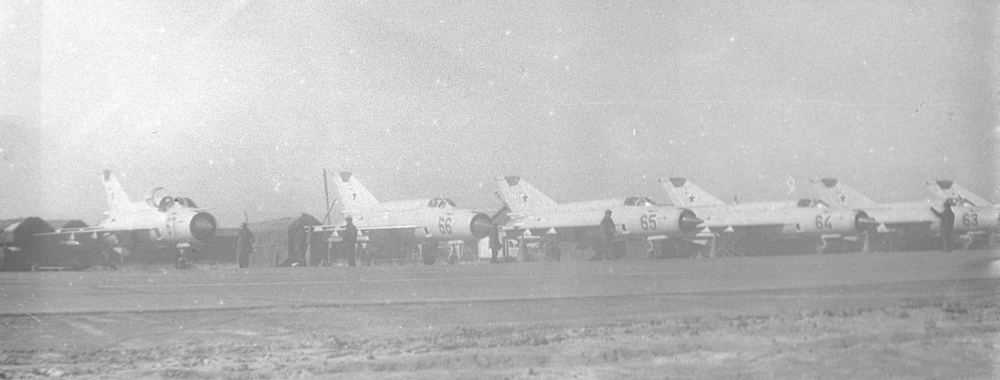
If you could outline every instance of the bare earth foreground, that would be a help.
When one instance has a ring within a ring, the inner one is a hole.
[[[60,377],[93,378],[258,378],[591,379],[642,378],[664,379],[961,378],[995,379],[1000,377],[1000,253],[980,251],[945,254],[939,252],[681,260],[343,268],[200,268],[188,271],[140,268],[112,272],[0,273],[0,379]]]

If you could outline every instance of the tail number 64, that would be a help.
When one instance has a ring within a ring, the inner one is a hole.
[[[829,229],[833,228],[831,221],[831,215],[817,215],[815,221],[815,225],[817,229],[821,230],[825,228]]]

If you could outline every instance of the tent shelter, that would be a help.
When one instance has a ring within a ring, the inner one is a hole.
[[[2,256],[0,260],[0,271],[15,271],[32,270],[37,264],[37,259],[43,250],[42,239],[34,234],[55,231],[50,225],[38,217],[29,217],[14,219],[0,220],[0,245]]]
[[[258,266],[305,266],[307,242],[306,226],[319,225],[320,221],[310,215],[304,213],[300,216],[276,219],[258,222],[249,223],[248,227],[255,236],[254,251],[251,257],[251,267]],[[326,242],[320,234],[315,234],[312,240],[313,252],[325,252]],[[312,255],[312,261],[309,265],[317,265],[322,255]]]
[[[61,268],[69,268],[77,270],[85,269],[101,262],[101,251],[92,235],[84,233],[73,236],[73,244],[66,244],[70,236],[60,235],[40,236],[40,244],[42,248],[38,253],[36,260],[38,267]],[[46,222],[55,230],[66,228],[84,228],[89,226],[81,220],[52,220]]]

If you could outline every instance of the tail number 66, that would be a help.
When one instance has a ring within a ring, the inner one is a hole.
[[[439,220],[439,231],[443,234],[453,234],[452,224],[451,226],[452,220],[450,217],[440,217]]]

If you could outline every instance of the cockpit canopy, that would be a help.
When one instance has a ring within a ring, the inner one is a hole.
[[[161,198],[157,205],[158,209],[165,210],[176,204],[184,207],[193,208],[197,208],[197,205],[190,198],[182,197],[174,197],[166,196]]]
[[[629,206],[641,206],[639,207],[648,206],[655,206],[656,203],[650,199],[646,197],[640,196],[632,196],[625,199],[624,205]]]
[[[456,205],[451,199],[444,197],[437,197],[429,200],[428,207],[433,208],[449,208],[456,207]]]
[[[163,189],[163,187],[157,187],[148,191],[144,197],[144,198],[148,205],[155,207],[161,210],[165,210],[171,207],[175,204],[178,204],[185,207],[193,208],[197,208],[197,205],[190,198],[166,196],[158,198],[156,196],[157,192]]]
[[[948,198],[953,206],[974,207],[978,206],[977,205],[971,201],[961,196],[957,196],[949,198]]]
[[[802,198],[797,202],[797,207],[804,208],[829,208],[829,205],[822,201],[818,199]]]

